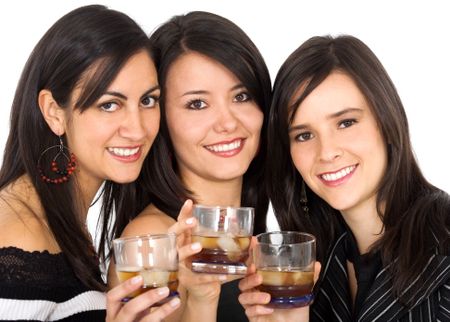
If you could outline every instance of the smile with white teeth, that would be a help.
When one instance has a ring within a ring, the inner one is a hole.
[[[357,166],[354,165],[347,167],[338,171],[334,173],[328,173],[320,175],[321,178],[326,181],[335,181],[344,177],[350,173],[353,172],[356,167]]]
[[[139,147],[133,148],[118,148],[114,147],[113,149],[112,147],[107,150],[113,154],[120,156],[130,156],[135,154],[139,151]]]
[[[240,147],[242,142],[241,140],[237,140],[228,144],[221,144],[205,146],[205,148],[211,151],[216,152],[226,152],[234,150]]]

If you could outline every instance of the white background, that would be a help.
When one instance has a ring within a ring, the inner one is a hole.
[[[396,85],[405,107],[409,120],[413,146],[424,174],[433,184],[446,191],[450,192],[450,174],[447,168],[450,164],[449,144],[450,128],[448,121],[450,114],[450,80],[450,12],[447,1],[361,1],[340,1],[296,0],[286,1],[228,0],[130,1],[101,1],[100,3],[129,14],[149,33],[172,16],[194,10],[210,11],[228,17],[246,31],[261,51],[268,65],[273,80],[279,67],[291,52],[311,36],[329,34],[335,35],[345,33],[359,37],[371,48],[382,62]],[[95,3],[91,1],[56,0],[24,1],[16,0],[1,2],[0,8],[0,157],[2,157],[9,126],[9,112],[16,86],[23,67],[32,49],[45,32],[56,20],[69,11],[81,5]]]

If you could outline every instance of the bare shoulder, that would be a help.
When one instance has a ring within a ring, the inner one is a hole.
[[[165,213],[161,211],[152,205],[149,205],[134,219],[126,226],[122,234],[125,237],[129,236],[133,236],[145,234],[155,234],[166,233],[171,226],[177,222],[175,220]]]
[[[0,191],[0,232],[0,247],[16,247],[28,251],[42,251],[47,250],[52,253],[56,253],[60,251],[46,223],[40,207],[36,207],[36,202],[28,198],[24,198],[24,194],[16,193],[11,189],[6,188]]]

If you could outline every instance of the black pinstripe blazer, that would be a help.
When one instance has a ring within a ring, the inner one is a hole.
[[[450,321],[450,256],[446,256],[434,254],[431,257],[419,278],[426,279],[425,287],[417,289],[412,281],[408,291],[413,291],[418,297],[410,309],[401,304],[391,291],[392,285],[392,276],[388,273],[386,266],[378,273],[358,316],[352,317],[352,305],[348,281],[344,243],[348,233],[343,233],[337,240],[327,261],[322,266],[321,276],[316,289],[316,297],[311,309],[311,321],[347,321],[370,322],[400,321],[423,322]]]

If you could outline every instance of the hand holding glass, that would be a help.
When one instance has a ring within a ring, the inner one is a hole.
[[[192,257],[192,271],[204,273],[233,274],[244,274],[248,271],[245,262],[249,256],[249,249],[251,238],[253,232],[254,208],[248,207],[212,207],[195,205],[193,211],[193,216],[197,219],[198,224],[192,234],[192,242],[200,242],[202,246],[202,251]]]
[[[257,236],[257,244],[254,249],[254,257],[257,273],[261,275],[263,279],[262,284],[258,287],[259,291],[271,294],[271,301],[267,306],[274,308],[291,308],[302,307],[310,304],[313,299],[312,291],[314,283],[315,241],[315,236],[305,233],[283,231],[285,232],[270,232],[261,234]]]
[[[158,235],[147,235],[125,238],[120,238],[113,241],[116,272],[121,283],[124,281],[138,275],[142,276],[144,283],[142,288],[121,301],[126,302],[134,297],[139,295],[146,291],[165,286],[169,288],[170,292],[168,297],[157,303],[154,306],[162,305],[178,294],[177,290],[178,286],[178,259],[175,234],[162,234]]]

